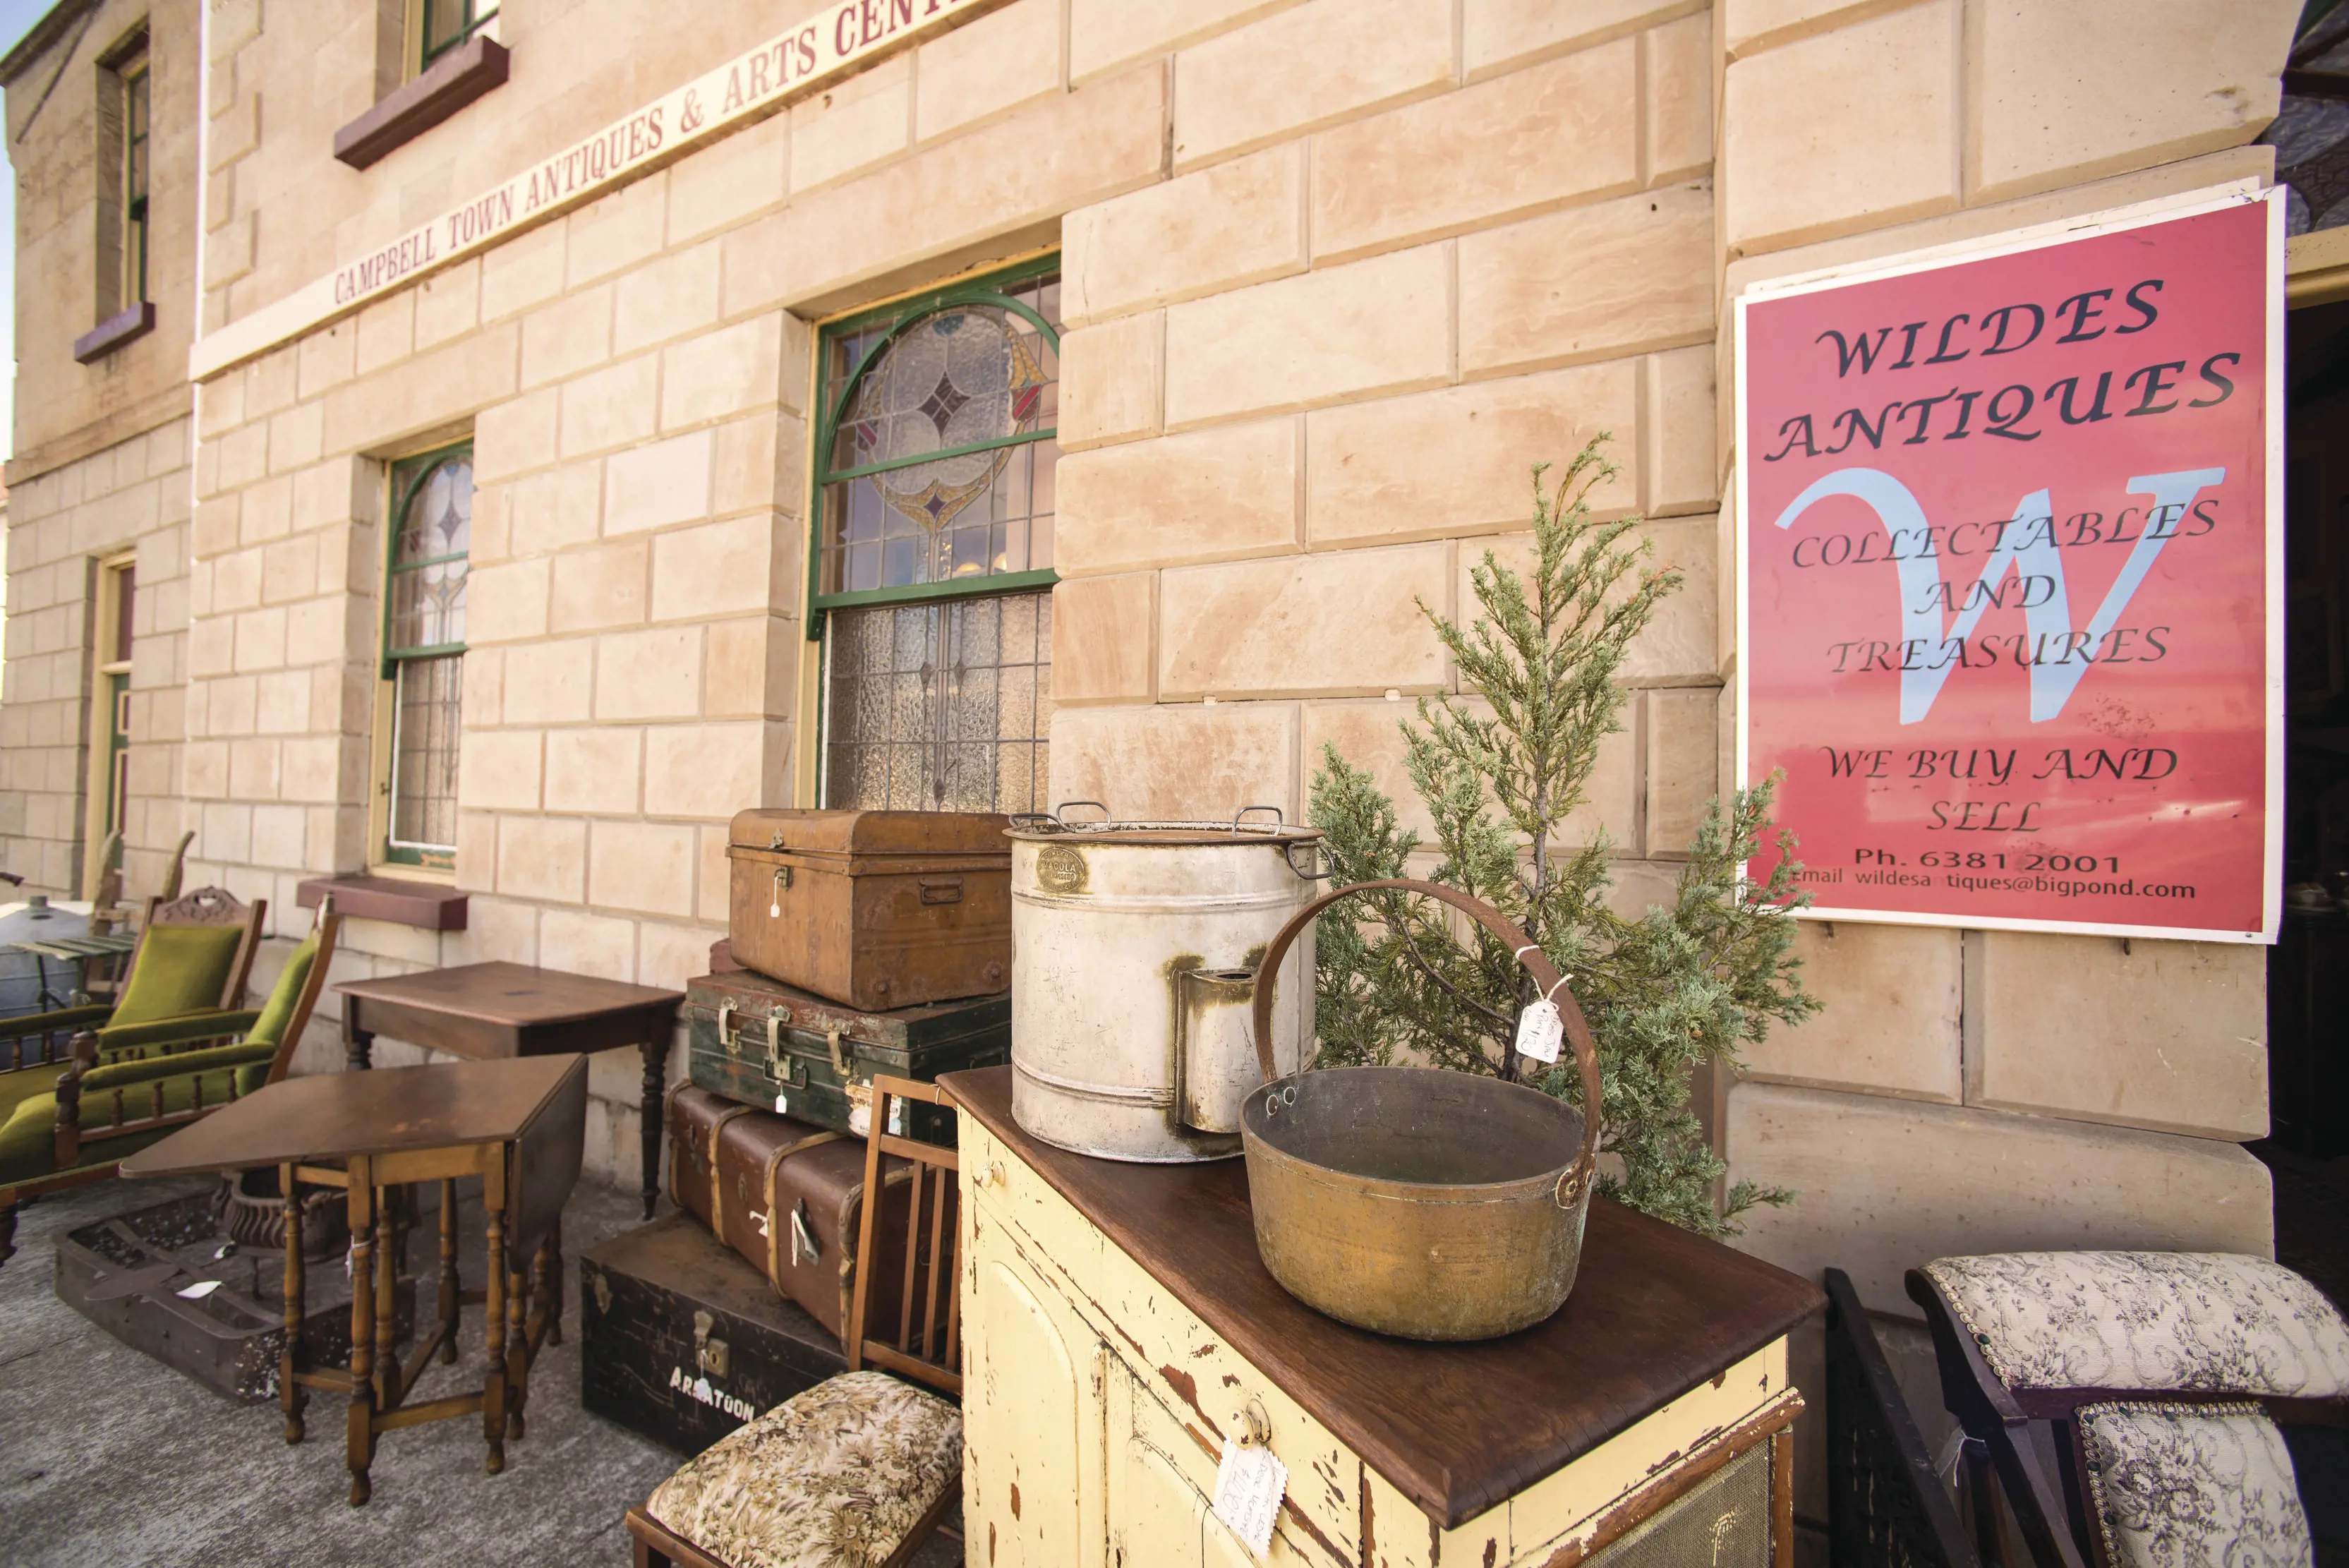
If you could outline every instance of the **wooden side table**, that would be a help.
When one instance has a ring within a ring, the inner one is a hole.
[[[490,1060],[635,1046],[641,1052],[641,1193],[645,1219],[652,1218],[659,1186],[662,1103],[666,1071],[681,992],[504,962],[489,962],[341,983],[347,1060],[353,1070],[370,1067],[372,1041],[379,1033],[466,1058]]]
[[[297,1078],[268,1085],[124,1160],[125,1177],[170,1176],[277,1165],[285,1194],[301,1183],[346,1189],[352,1244],[352,1348],[348,1371],[305,1367],[298,1359],[304,1283],[298,1202],[288,1202],[285,1255],[285,1341],[280,1362],[280,1396],[288,1443],[301,1441],[308,1388],[347,1394],[347,1451],[352,1505],[367,1502],[376,1438],[388,1429],[480,1414],[491,1474],[502,1470],[505,1438],[523,1438],[529,1368],[541,1345],[556,1334],[562,1304],[559,1217],[580,1170],[585,1137],[586,1059],[568,1054]],[[397,1225],[384,1189],[430,1179],[441,1183],[439,1324],[402,1364],[395,1351]],[[462,1306],[482,1305],[488,1368],[481,1389],[409,1405],[405,1399],[434,1355],[451,1364]],[[488,1236],[482,1289],[459,1288],[454,1182],[466,1175],[482,1179]]]

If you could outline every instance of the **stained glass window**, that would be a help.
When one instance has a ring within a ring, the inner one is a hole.
[[[891,306],[825,329],[810,624],[827,639],[823,803],[832,806],[977,811],[1030,811],[1046,795],[1060,293],[1056,259]]]
[[[455,846],[461,681],[472,484],[472,452],[470,444],[424,453],[394,465],[392,482],[395,524],[387,576],[384,677],[391,685],[387,859],[398,863],[452,868]]]
[[[149,236],[149,187],[150,165],[150,77],[146,57],[142,52],[135,60],[119,67],[124,97],[124,166],[122,181],[126,225],[122,296],[125,305],[141,302],[148,298]]]

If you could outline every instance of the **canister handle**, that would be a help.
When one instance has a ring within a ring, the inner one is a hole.
[[[1516,923],[1492,906],[1455,889],[1421,879],[1397,878],[1356,883],[1322,895],[1299,909],[1271,940],[1257,969],[1253,1002],[1253,1036],[1261,1075],[1268,1085],[1280,1077],[1272,1051],[1272,1016],[1278,968],[1298,935],[1327,908],[1350,894],[1392,888],[1433,898],[1464,912],[1511,950],[1547,998],[1557,1005],[1582,1080],[1584,1137],[1577,1158],[1560,1176],[1554,1195],[1561,1208],[1573,1208],[1594,1176],[1601,1126],[1601,1081],[1595,1044],[1581,1009],[1555,965]]]

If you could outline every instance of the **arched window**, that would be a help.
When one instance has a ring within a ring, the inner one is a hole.
[[[821,796],[826,805],[941,810],[1028,811],[1045,794],[1059,344],[1057,259],[862,313],[823,329],[809,627],[826,642]]]
[[[382,751],[385,772],[379,850],[387,862],[452,870],[455,852],[460,731],[473,467],[471,442],[416,455],[392,465],[393,519],[387,571],[381,678],[388,688],[382,711],[390,726]]]

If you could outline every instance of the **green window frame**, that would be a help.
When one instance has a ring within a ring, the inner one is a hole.
[[[151,137],[151,79],[148,57],[143,52],[121,68],[124,104],[124,152],[122,184],[126,229],[124,256],[126,305],[142,303],[148,299],[150,234],[149,220]]]
[[[386,863],[453,871],[456,800],[472,483],[472,442],[468,439],[399,460],[392,465],[382,614],[379,677],[388,689],[381,711],[389,730],[381,790],[385,797],[381,848]]]
[[[815,461],[811,462],[806,628],[821,644],[816,789],[822,805],[932,810],[1028,811],[1045,794],[1048,757],[1053,530],[1058,448],[1060,256],[1050,253],[1012,267],[913,296],[825,324],[819,332]]]
[[[1050,442],[1056,454],[1059,327],[1013,291],[1058,278],[1061,258],[1054,253],[997,274],[895,301],[825,325],[819,337],[820,408],[810,502],[807,637],[820,639],[828,610],[931,598],[1048,587],[1060,579],[1050,566],[978,573],[864,589],[825,587],[846,546],[827,537],[841,503],[835,487],[896,470],[913,469],[958,457]],[[1052,356],[1050,377],[1040,387],[1052,416],[1009,436],[947,446],[902,459],[844,463],[842,433],[851,400],[866,375],[907,332],[959,306],[980,306],[1006,310],[1032,324]]]
[[[491,27],[500,11],[500,0],[422,0],[420,69],[428,69],[441,57]]]

